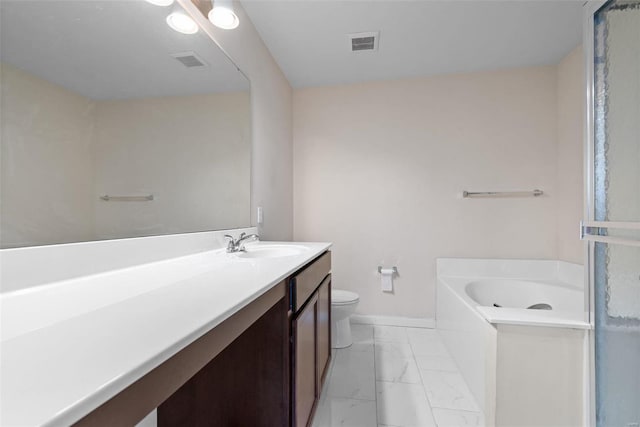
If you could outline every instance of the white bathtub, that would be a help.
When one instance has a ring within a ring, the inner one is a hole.
[[[505,279],[484,279],[471,281],[465,285],[465,293],[480,306],[498,306],[506,308],[529,309],[544,304],[551,310],[581,315],[582,311],[584,294],[582,289],[562,283],[547,283],[540,281]]]
[[[438,259],[437,264],[437,328],[477,401],[484,412],[486,425],[580,425],[582,421],[583,373],[585,331],[590,325],[586,322],[582,266],[555,261],[450,259]],[[527,309],[536,304],[547,304],[551,309]]]

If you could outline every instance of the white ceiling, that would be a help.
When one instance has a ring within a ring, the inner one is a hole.
[[[442,1],[400,1],[396,0],[370,1],[299,0],[295,1],[242,0],[242,4],[269,49],[294,87],[316,86],[402,78],[447,73],[455,73],[556,63],[581,42],[582,1],[567,0],[533,1]],[[351,53],[346,33],[380,31],[379,52]]]
[[[114,1],[110,0],[76,1],[43,0],[0,0],[0,59],[25,71],[92,99],[119,99],[182,95],[248,90],[249,83],[212,40],[201,31],[193,35],[179,34],[167,26],[165,19],[172,8],[158,7],[141,0]],[[207,67],[188,69],[170,55],[193,50],[207,63]]]

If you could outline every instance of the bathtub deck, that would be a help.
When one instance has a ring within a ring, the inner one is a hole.
[[[477,309],[487,321],[493,324],[521,325],[577,329],[590,329],[591,325],[584,320],[584,314],[580,313],[566,312],[561,312],[553,310],[526,310],[500,307],[500,308],[479,306]]]
[[[455,363],[447,351],[436,330],[430,329],[364,325],[354,324],[352,328],[354,343],[350,348],[335,350],[329,374],[312,427],[350,426],[355,427],[417,426],[426,427],[483,426],[483,417]]]

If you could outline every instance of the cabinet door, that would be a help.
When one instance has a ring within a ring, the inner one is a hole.
[[[299,313],[293,322],[294,352],[294,370],[293,403],[295,427],[306,427],[317,396],[316,367],[316,326],[318,302],[317,292],[309,300],[304,308]]]
[[[327,276],[318,289],[318,303],[317,326],[317,371],[318,395],[320,394],[329,363],[331,351],[331,338],[330,334],[331,328],[331,305],[330,301],[331,283],[331,275]]]

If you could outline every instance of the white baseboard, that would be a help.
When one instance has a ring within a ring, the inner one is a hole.
[[[394,316],[364,315],[354,314],[351,317],[351,323],[360,324],[382,325],[391,326],[411,327],[422,328],[435,328],[435,319],[429,318],[413,318]]]

